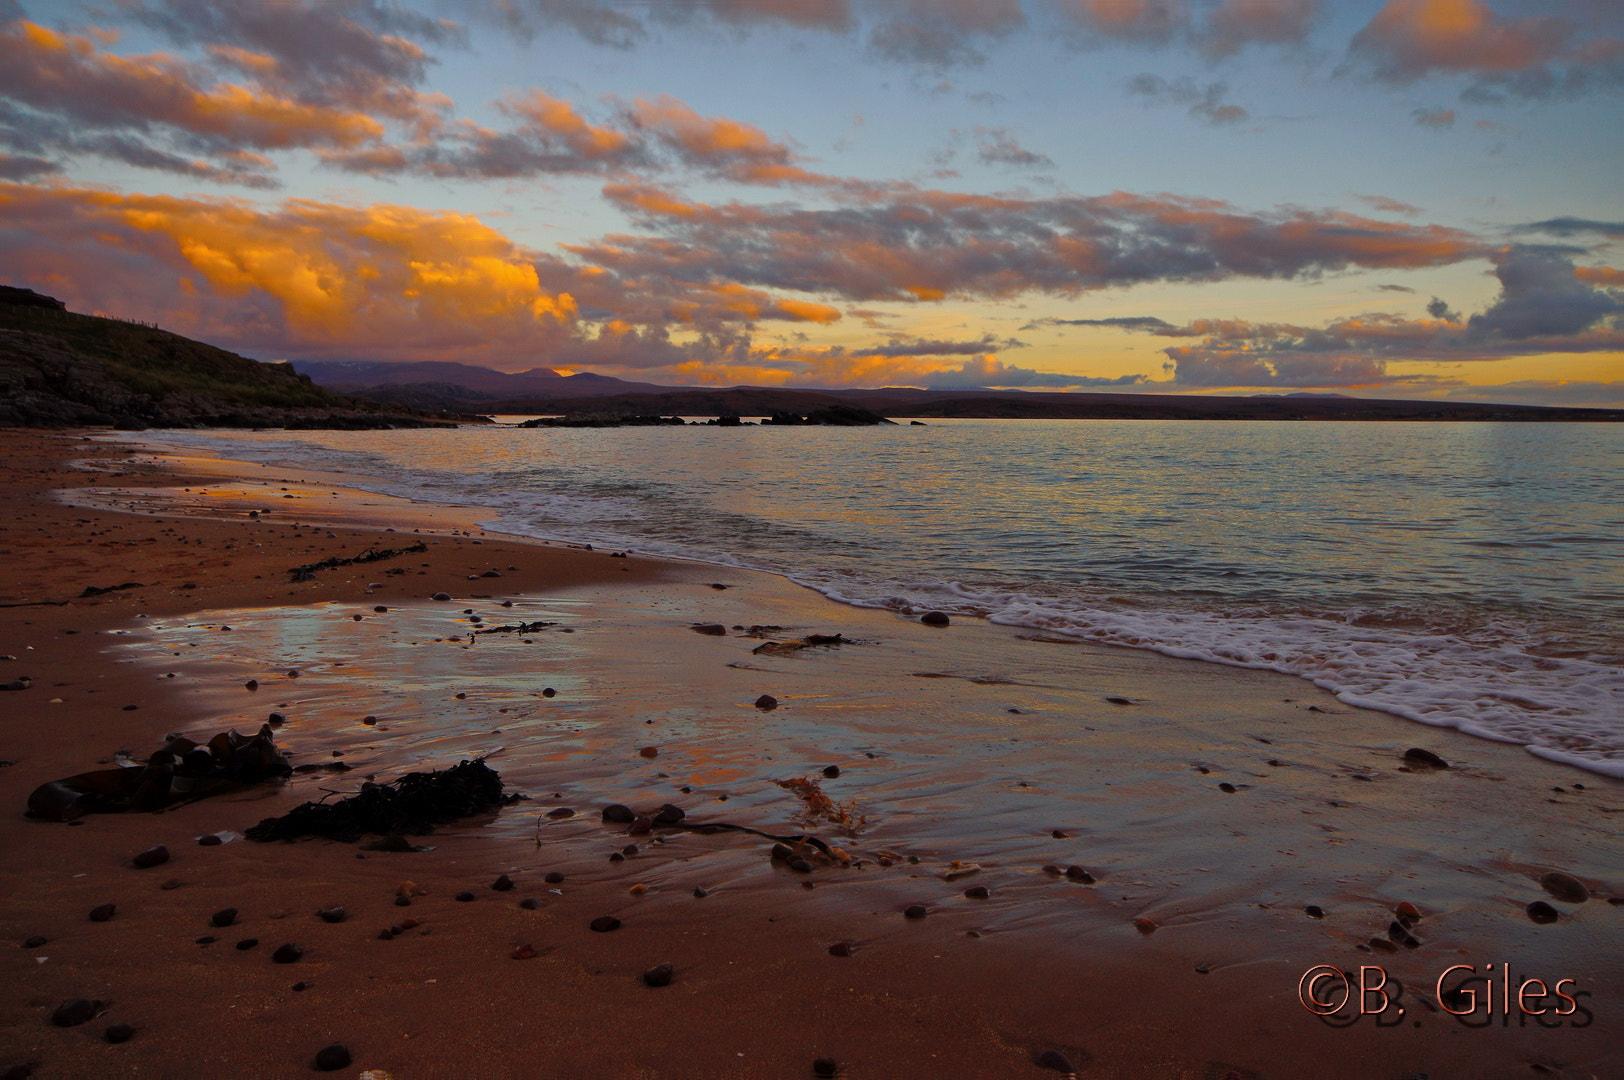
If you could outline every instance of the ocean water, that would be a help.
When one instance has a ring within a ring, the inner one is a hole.
[[[160,441],[238,459],[346,473],[356,487],[420,500],[492,507],[487,527],[515,534],[771,571],[845,603],[915,614],[935,610],[1204,661],[1280,671],[1314,681],[1347,703],[1526,747],[1541,756],[1624,778],[1624,430],[1617,425],[959,420],[875,429],[787,428],[466,429],[392,432],[159,432]]]

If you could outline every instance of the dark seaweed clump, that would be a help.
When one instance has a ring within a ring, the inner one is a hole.
[[[461,763],[449,769],[408,774],[391,783],[365,783],[357,794],[330,803],[323,801],[306,802],[282,816],[265,819],[245,832],[247,838],[258,841],[290,840],[313,835],[352,843],[367,834],[396,835],[419,835],[430,832],[435,826],[490,812],[524,797],[517,794],[505,794],[500,775],[480,759]]]

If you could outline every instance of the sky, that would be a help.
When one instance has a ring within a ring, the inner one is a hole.
[[[1295,393],[1624,407],[1624,3],[1604,0],[487,0],[0,0],[0,279],[59,297],[75,309],[146,321],[265,360],[453,360],[515,371],[539,367],[685,385],[994,387],[1081,392]]]

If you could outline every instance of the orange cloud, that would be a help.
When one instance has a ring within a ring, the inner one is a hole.
[[[571,103],[550,96],[538,90],[510,98],[505,105],[506,110],[524,118],[535,130],[558,138],[578,154],[590,159],[610,157],[626,149],[631,140],[625,133],[608,128],[589,124],[575,110]]]
[[[1576,267],[1573,274],[1579,280],[1610,288],[1624,288],[1624,270],[1607,267]]]

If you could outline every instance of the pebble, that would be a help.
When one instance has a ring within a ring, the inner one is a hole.
[[[1218,786],[1219,789],[1227,793],[1234,793],[1238,790],[1235,785],[1227,782],[1221,782]]]
[[[48,939],[42,936],[35,935],[25,940],[22,947],[29,949],[34,949],[42,947],[48,943]]]
[[[1404,762],[1411,765],[1421,765],[1427,767],[1439,769],[1449,769],[1448,763],[1434,752],[1421,748],[1411,748],[1406,750],[1402,756]]]
[[[470,891],[464,891],[456,894],[453,899],[459,902],[471,902],[476,900],[476,895]]]
[[[255,938],[246,938],[239,941],[235,944],[235,948],[239,951],[248,951],[256,948],[259,944],[259,939]]]
[[[827,778],[838,778],[841,774],[841,768],[837,765],[829,765],[822,768],[822,774]]]
[[[923,905],[914,904],[907,907],[903,912],[904,916],[909,919],[924,919],[928,913],[928,909]]]
[[[219,939],[212,935],[204,935],[195,939],[194,943],[198,945],[207,945],[212,944]]]
[[[1578,904],[1586,902],[1590,895],[1588,888],[1581,882],[1568,874],[1553,870],[1541,877],[1540,884],[1553,898],[1565,902]]]
[[[1418,908],[1410,902],[1406,901],[1397,905],[1394,910],[1399,919],[1411,922],[1416,922],[1420,920],[1422,916]]]
[[[920,622],[925,625],[939,627],[944,627],[950,625],[950,619],[945,613],[938,611],[933,611],[925,613],[920,619]]]
[[[89,920],[93,922],[106,922],[113,918],[116,911],[116,905],[112,903],[108,903],[99,906],[91,910],[88,915]]]
[[[510,958],[516,960],[524,960],[534,958],[537,954],[533,945],[526,943],[515,948],[510,954]]]
[[[135,1029],[128,1022],[118,1022],[108,1026],[104,1033],[104,1040],[110,1044],[120,1044],[126,1042],[133,1036]]]
[[[755,700],[754,704],[757,708],[765,711],[769,711],[776,708],[778,704],[777,699],[769,694],[762,694]]]
[[[839,1072],[839,1066],[837,1061],[831,1058],[822,1057],[814,1060],[812,1066],[814,1076],[827,1079],[836,1077]]]
[[[565,819],[575,817],[575,812],[572,808],[564,807],[558,807],[548,812],[547,817],[554,819]]]
[[[710,892],[702,887],[695,887],[692,891],[692,895],[696,898],[704,898],[708,896]]]
[[[82,998],[65,1001],[53,1011],[50,1020],[53,1025],[60,1027],[72,1027],[81,1025],[94,1018],[98,1010],[98,1002]]]
[[[1104,699],[1109,703],[1126,706],[1130,706],[1134,704],[1132,700],[1128,698],[1119,696],[1108,696]]]
[[[554,884],[562,883],[565,879],[565,875],[557,871],[553,871],[546,874],[543,879],[545,883]]]
[[[653,819],[656,824],[674,824],[683,820],[686,815],[683,809],[667,802],[653,815]]]
[[[1397,945],[1385,938],[1378,938],[1374,937],[1368,940],[1367,944],[1372,950],[1385,953],[1393,953],[1397,951]]]
[[[808,860],[797,858],[789,861],[788,864],[789,869],[801,873],[809,873],[813,871],[813,866]]]
[[[254,691],[258,689],[258,684],[257,680],[250,679],[243,684],[246,690]]]
[[[669,963],[661,963],[645,971],[642,975],[643,982],[650,987],[663,987],[669,985],[673,979],[674,971],[673,965]]]
[[[547,698],[555,697],[557,693],[556,689],[551,687],[547,687],[542,690],[542,695]]]
[[[1096,880],[1086,869],[1078,865],[1072,865],[1066,869],[1065,876],[1070,880],[1085,884],[1093,884]]]
[[[635,836],[650,834],[654,824],[653,819],[645,815],[638,815],[628,827],[627,834]]]
[[[1305,913],[1308,917],[1316,919],[1323,919],[1325,915],[1324,909],[1319,906],[1310,904],[1304,908]]]
[[[703,635],[714,636],[722,636],[726,634],[726,627],[721,624],[695,624],[690,628],[695,632]]]
[[[854,943],[842,941],[833,944],[828,948],[829,955],[843,958],[852,956],[856,948]]]
[[[132,858],[133,865],[138,868],[145,869],[160,865],[170,860],[170,853],[165,845],[160,844],[139,853]]]
[[[373,608],[374,613],[387,613],[389,609],[387,606],[379,605]]]
[[[443,592],[437,592],[430,597],[435,601],[442,602],[449,602],[452,598],[450,594]]]
[[[520,907],[527,910],[535,910],[540,908],[541,902],[537,897],[526,897],[518,903]]]
[[[1159,925],[1153,920],[1147,917],[1140,917],[1133,920],[1134,927],[1142,934],[1147,936],[1155,932]]]
[[[1051,832],[1051,837],[1058,839],[1064,839],[1069,838],[1070,834],[1061,829],[1056,829]]]
[[[279,964],[289,964],[299,961],[304,955],[303,949],[295,943],[286,943],[276,948],[271,957],[272,961]]]
[[[1535,901],[1527,906],[1526,913],[1529,919],[1537,924],[1548,924],[1556,922],[1559,918],[1559,912],[1545,901]]]
[[[626,858],[622,853],[617,851],[610,854],[608,858],[613,863],[623,862]]]
[[[644,895],[647,891],[647,886],[643,883],[637,883],[630,887],[628,891],[631,895],[638,896]]]
[[[639,756],[650,759],[657,757],[659,753],[658,747],[652,746],[645,746],[638,751]]]
[[[394,905],[403,907],[412,905],[412,901],[409,896],[401,895],[394,898]]]
[[[629,823],[635,820],[637,816],[629,807],[619,803],[607,805],[602,809],[601,816],[603,821],[613,823]]]
[[[1068,1057],[1058,1051],[1050,1049],[1043,1051],[1035,1056],[1034,1063],[1037,1067],[1061,1073],[1075,1073],[1075,1067]]]
[[[990,897],[990,891],[988,887],[984,886],[974,886],[965,890],[963,894],[966,898],[975,899],[986,899]]]
[[[1051,876],[1060,876],[1063,872],[1059,866],[1054,864],[1048,864],[1042,867],[1043,872]]]
[[[331,924],[342,923],[347,917],[347,911],[341,906],[331,908],[318,910],[315,914],[323,921]]]
[[[589,928],[595,932],[606,933],[619,928],[622,924],[618,918],[606,915],[596,918],[589,923]]]
[[[320,1071],[338,1071],[349,1067],[353,1060],[351,1052],[342,1044],[334,1043],[318,1051],[314,1060],[314,1068]]]
[[[160,885],[160,889],[166,891],[171,891],[180,888],[182,884],[180,880],[172,878],[167,880]]]
[[[511,891],[514,887],[514,883],[511,877],[506,874],[502,874],[491,884],[490,889],[497,891]]]

